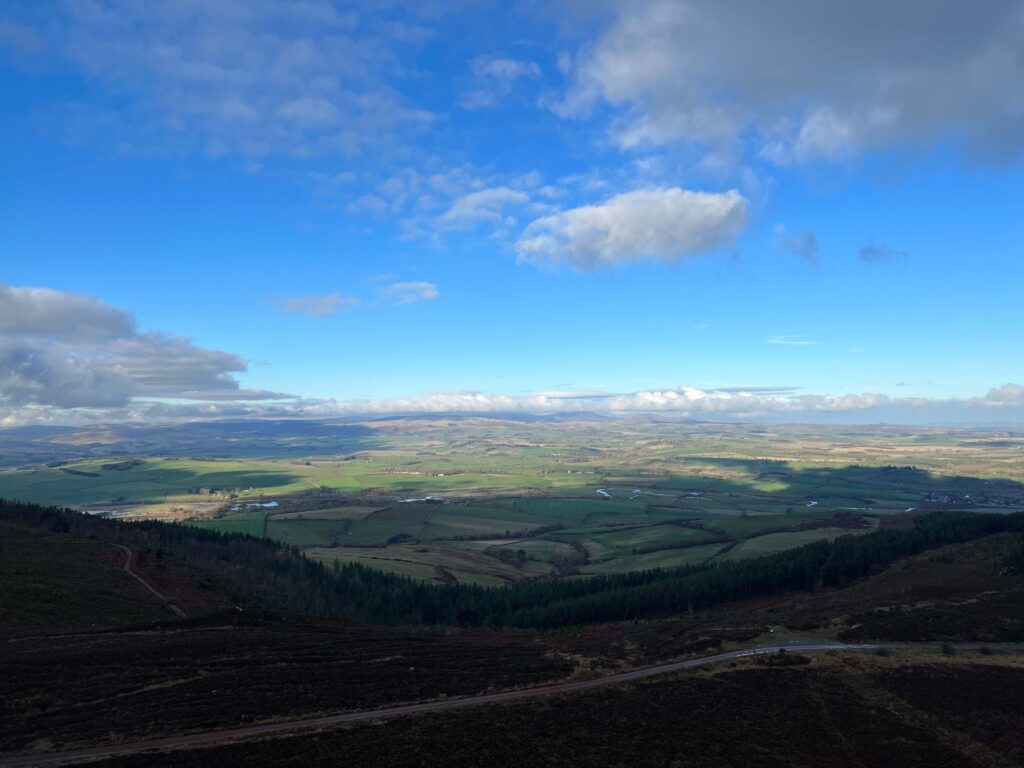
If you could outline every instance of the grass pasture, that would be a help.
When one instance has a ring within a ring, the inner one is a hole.
[[[45,504],[78,505],[117,503],[158,503],[170,500],[189,501],[226,499],[231,492],[242,498],[296,492],[314,487],[313,483],[287,463],[270,461],[215,461],[151,458],[127,469],[104,468],[111,462],[98,460],[76,462],[68,466],[35,468],[30,470],[0,470],[0,486],[6,496]]]
[[[262,538],[264,527],[264,519],[268,513],[262,510],[240,512],[224,517],[211,520],[194,521],[192,525],[225,533],[240,533]]]
[[[714,425],[614,422],[525,422],[491,419],[381,420],[345,429],[357,437],[349,454],[322,454],[317,441],[290,440],[287,452],[257,458],[91,457],[0,470],[0,496],[44,503],[127,512],[134,517],[187,518],[208,529],[267,536],[310,551],[322,559],[346,558],[428,580],[457,578],[497,584],[513,579],[621,571],[764,554],[833,535],[867,530],[837,516],[858,516],[872,526],[882,517],[912,509],[1024,509],[1024,442],[1012,436],[960,430],[857,430],[826,427]],[[237,451],[256,457],[258,442],[247,446],[240,436]],[[275,510],[244,506],[272,499],[281,503]]]
[[[569,560],[578,559],[578,553],[573,547],[566,543],[551,539],[534,538],[530,539],[511,540],[494,544],[488,546],[497,549],[506,549],[521,550],[525,552],[527,558],[549,563],[558,558]]]
[[[591,539],[616,552],[647,547],[663,546],[679,543],[689,544],[719,537],[710,531],[670,524],[659,525],[648,525],[614,530],[607,533],[596,533],[591,535]]]
[[[772,554],[824,539],[833,539],[839,536],[854,533],[848,529],[836,528],[820,528],[812,530],[778,533],[754,537],[743,540],[736,546],[721,556],[726,559],[739,559]]]
[[[541,561],[529,560],[518,567],[506,563],[474,546],[459,546],[459,544],[438,543],[434,544],[397,545],[381,548],[330,547],[309,549],[307,555],[330,565],[336,560],[341,563],[356,562],[390,572],[422,580],[439,582],[452,581],[490,586],[497,586],[525,579],[549,576],[552,568]]]
[[[352,521],[365,519],[376,512],[382,511],[381,507],[365,506],[347,506],[322,509],[317,509],[305,511],[272,513],[267,516],[274,522],[289,520],[348,520]]]
[[[709,562],[717,557],[724,545],[719,543],[698,546],[682,549],[665,550],[624,558],[611,558],[589,563],[580,569],[581,575],[593,575],[619,573],[625,573],[631,571],[678,567],[684,565],[695,565]]]

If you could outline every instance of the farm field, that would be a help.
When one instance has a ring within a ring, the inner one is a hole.
[[[788,426],[769,427],[628,421],[516,421],[476,417],[373,421],[315,428],[276,423],[271,440],[253,428],[231,441],[188,442],[188,430],[169,426],[162,444],[156,427],[147,431],[147,455],[100,455],[108,435],[74,434],[83,456],[0,470],[0,497],[63,505],[114,517],[185,520],[203,528],[270,538],[299,548],[325,564],[355,562],[427,581],[491,585],[543,578],[571,578],[767,555],[823,538],[873,531],[886,516],[923,509],[1014,510],[1024,508],[1024,436],[1001,432]],[[347,451],[322,453],[338,435],[345,436]],[[161,445],[190,455],[158,455]],[[45,457],[45,444],[34,453]]]

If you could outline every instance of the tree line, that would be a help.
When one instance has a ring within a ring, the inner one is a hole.
[[[584,579],[556,579],[493,587],[459,584],[434,585],[352,563],[325,565],[307,558],[296,548],[243,534],[225,533],[158,521],[122,522],[50,507],[0,500],[0,520],[142,548],[181,560],[220,579],[240,600],[277,611],[346,617],[381,624],[485,626],[544,629],[645,618],[702,609],[735,600],[847,583],[884,567],[901,557],[1002,532],[1024,532],[1024,512],[1006,515],[935,511],[918,517],[909,530],[886,530],[819,541],[777,554],[745,560],[595,576]]]

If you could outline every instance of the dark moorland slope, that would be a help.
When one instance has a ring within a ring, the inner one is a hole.
[[[1011,768],[1024,762],[1024,668],[975,659],[954,661],[868,657],[852,663],[847,659],[818,659],[805,666],[774,668],[747,662],[701,674],[659,679],[619,689],[463,711],[431,714],[368,725],[193,751],[110,759],[95,764],[102,767],[268,765],[319,768],[346,762],[363,766],[459,766],[671,766],[681,768],[781,768],[829,766],[833,768]]]
[[[583,595],[621,598],[620,591],[657,586],[676,605],[671,589],[721,588],[727,576],[732,591],[759,574],[796,573],[795,563],[815,565],[816,571],[756,589],[737,602],[728,591],[673,616],[542,630],[370,625],[355,620],[275,612],[275,584],[282,594],[321,590],[340,598],[374,594],[346,588],[369,585],[305,562],[289,549],[245,537],[213,535],[178,526],[122,524],[24,505],[6,504],[0,510],[0,635],[5,647],[0,666],[6,692],[0,713],[0,755],[38,753],[498,690],[626,669],[789,637],[991,643],[994,650],[922,652],[791,654],[787,664],[750,659],[588,692],[311,731],[181,752],[109,759],[99,765],[334,765],[342,758],[360,765],[544,765],[813,766],[1012,766],[1024,763],[1024,656],[1004,645],[1024,640],[1024,540],[1017,516],[929,515],[894,531],[858,537],[876,543],[864,548],[804,548],[805,555],[763,557],[758,568],[654,572],[629,583],[611,580]],[[138,572],[189,615],[181,619],[125,572],[119,543],[132,549]],[[387,576],[388,590],[413,584]]]

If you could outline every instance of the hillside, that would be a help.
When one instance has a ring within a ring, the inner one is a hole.
[[[268,765],[306,767],[336,766],[340,755],[358,756],[359,766],[579,766],[677,766],[681,768],[790,768],[797,766],[936,768],[1012,768],[1024,761],[1024,730],[1018,714],[1024,710],[1024,666],[1019,656],[1012,659],[866,656],[854,659],[817,657],[805,665],[773,667],[750,661],[675,678],[659,679],[608,691],[449,713],[430,714],[384,722],[192,751],[112,759],[94,763],[102,767],[157,766]]]
[[[608,765],[815,765],[840,742],[834,765],[1014,765],[1021,755],[1019,723],[1005,714],[1018,710],[1024,663],[1018,644],[1024,637],[1024,578],[1004,565],[1019,546],[1019,533],[984,534],[899,559],[863,578],[809,592],[784,591],[654,620],[621,622],[546,632],[372,626],[353,621],[271,613],[259,607],[259,592],[241,590],[251,564],[215,574],[135,544],[140,567],[190,614],[182,620],[124,573],[118,549],[96,538],[16,523],[9,513],[4,524],[4,568],[27,583],[63,585],[70,597],[61,601],[4,598],[3,630],[8,638],[0,674],[9,683],[0,730],[0,752],[6,755],[51,751],[454,697],[566,679],[581,679],[792,637],[951,642],[947,654],[897,646],[885,653],[827,652],[743,660],[589,692],[389,720],[384,725],[353,725],[190,751],[187,764],[328,765],[342,753],[358,753],[364,765],[427,765],[415,755],[431,755],[430,765],[520,764],[523,758],[554,765],[574,765],[587,755]],[[181,765],[181,753],[124,757],[100,765]],[[126,536],[144,533],[144,528],[69,517]],[[955,708],[932,693],[949,685],[964,695]],[[228,553],[238,536],[211,540]],[[955,650],[964,641],[974,641],[973,650]]]
[[[703,609],[738,600],[844,584],[862,578],[904,556],[997,533],[1024,531],[1024,514],[931,513],[907,518],[907,524],[866,534],[841,536],[832,541],[822,540],[782,552],[744,560],[602,575],[584,579],[542,580],[505,587],[482,587],[462,584],[430,585],[356,564],[326,566],[303,556],[297,549],[239,533],[223,533],[152,521],[129,523],[27,504],[7,503],[0,506],[3,518],[33,527],[104,540],[115,545],[172,556],[227,583],[240,598],[262,607],[305,614],[340,616],[379,624],[413,624],[546,629],[662,616]]]
[[[126,553],[109,541],[57,532],[0,519],[0,638],[165,621],[176,614],[123,569]],[[235,604],[221,582],[176,559],[162,557],[149,550],[141,550],[133,556],[132,569],[165,595],[186,614],[200,614],[231,609]]]

